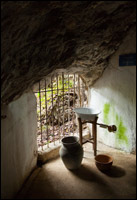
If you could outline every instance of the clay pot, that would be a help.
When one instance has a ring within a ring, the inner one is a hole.
[[[112,157],[107,155],[101,154],[100,154],[96,156],[95,159],[95,163],[98,169],[102,171],[105,171],[110,170],[110,169],[112,165],[113,161]]]
[[[71,170],[78,169],[81,165],[81,164],[83,157],[83,149],[79,142],[79,138],[75,136],[67,136],[69,137],[65,137],[61,140],[62,144],[62,145],[59,151],[60,156],[63,162],[67,169]]]

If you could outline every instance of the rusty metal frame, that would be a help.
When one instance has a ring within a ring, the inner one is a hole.
[[[47,108],[48,110],[47,103],[47,92],[51,91],[51,99],[52,109],[54,105],[53,101],[54,97],[53,92],[56,91],[58,97],[59,93],[59,91],[62,91],[63,101],[63,136],[64,138],[64,88],[66,89],[64,86],[64,72],[60,73],[62,74],[56,74],[56,82],[57,88],[55,89],[53,89],[53,77],[51,77],[50,84],[50,91],[47,87],[47,83],[45,78],[45,89],[41,91],[40,82],[39,83],[39,90],[40,91],[34,93],[38,93],[39,92],[39,96],[40,114],[40,118],[41,136],[42,151],[43,149],[43,144],[42,129],[42,125],[41,108],[41,92],[45,92],[45,104],[46,122],[47,140],[47,148],[49,148],[49,136],[47,118]],[[72,81],[73,79],[73,87],[70,89],[72,89],[74,93],[73,100],[73,107],[76,107],[74,98],[76,94],[76,90],[78,91],[79,105],[79,106],[83,106],[83,102],[85,101],[82,101],[83,96],[81,95],[82,93],[82,88],[87,89],[86,86],[85,82],[83,82],[82,77],[77,74],[74,73],[73,76]],[[69,111],[70,103],[70,90],[69,86],[70,78],[69,76],[73,74],[68,74],[67,81],[68,79],[68,85],[67,89],[68,93],[68,125],[70,122],[70,115]],[[52,119],[53,139],[53,141],[55,146],[55,141],[54,126],[54,122],[53,117],[54,119],[54,115],[53,111],[51,115]],[[74,124],[76,123],[76,119],[74,111],[73,114],[72,118],[73,130],[73,136],[74,134]],[[58,111],[57,116],[59,120],[60,117],[59,108],[61,107],[59,99],[58,101]],[[59,78],[60,75],[62,83],[62,88],[59,88],[58,82]],[[59,127],[59,143],[61,140],[61,131]],[[59,121],[58,119],[58,126],[60,126]],[[68,131],[70,132],[70,130],[68,127]],[[76,85],[77,84],[79,85]],[[87,100],[88,102],[88,99]]]

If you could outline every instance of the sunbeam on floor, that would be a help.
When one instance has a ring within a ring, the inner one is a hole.
[[[71,171],[66,168],[63,163],[60,157],[52,160],[44,164],[41,168],[37,168],[33,173],[24,186],[16,198],[19,199],[136,199],[136,155],[126,153],[111,148],[100,143],[98,145],[98,149],[97,154],[104,153],[113,156],[113,164],[111,170],[105,173],[98,170],[95,164],[93,155],[92,144],[88,143],[83,145],[84,155],[81,166],[79,169]]]

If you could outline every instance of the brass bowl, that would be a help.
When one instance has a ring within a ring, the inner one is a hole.
[[[111,166],[112,166],[113,160],[111,156],[103,154],[98,154],[100,155],[95,156],[95,163],[98,169],[102,171],[105,171],[110,170]]]

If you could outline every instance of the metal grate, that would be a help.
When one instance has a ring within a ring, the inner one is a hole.
[[[60,142],[62,138],[69,135],[73,135],[78,134],[78,130],[75,113],[73,112],[73,108],[80,107],[86,107],[88,103],[86,94],[87,88],[81,77],[77,74],[66,74],[62,73],[60,74],[56,74],[55,78],[51,77],[51,79],[50,84],[47,84],[47,80],[45,78],[44,81],[44,87],[43,85],[43,81],[39,81],[39,91],[36,91],[35,93],[37,100],[37,113],[38,123],[37,127],[38,129],[37,134],[37,138],[38,150],[43,150],[43,146],[49,148],[51,143],[55,145],[57,140],[58,141]]]

